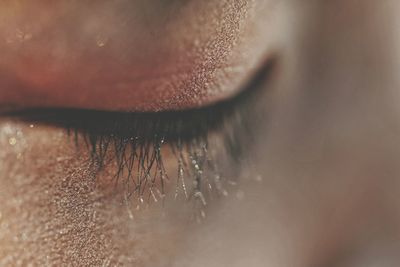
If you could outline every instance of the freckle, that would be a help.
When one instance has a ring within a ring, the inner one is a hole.
[[[16,145],[17,141],[15,137],[11,137],[10,139],[9,137],[9,144],[12,146]]]

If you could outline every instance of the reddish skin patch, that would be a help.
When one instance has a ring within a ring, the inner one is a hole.
[[[79,2],[62,2],[48,6],[43,1],[43,6],[26,3],[19,5],[5,2],[0,13],[0,36],[5,42],[0,43],[3,58],[0,62],[0,105],[3,109],[42,107],[57,107],[133,111],[153,111],[182,109],[203,106],[231,96],[237,92],[255,69],[261,60],[247,56],[246,52],[255,49],[250,45],[256,35],[247,29],[255,22],[254,13],[256,8],[248,1],[212,1],[208,3],[197,1],[167,5],[156,2],[151,3],[138,1],[112,3],[105,1],[96,5]],[[139,8],[144,14],[133,12]],[[31,17],[32,12],[39,15]]]

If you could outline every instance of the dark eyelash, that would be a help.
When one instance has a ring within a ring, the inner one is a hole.
[[[160,199],[165,196],[165,181],[169,180],[164,164],[161,149],[167,144],[177,159],[176,182],[175,198],[179,190],[184,192],[185,199],[192,198],[197,199],[202,207],[205,203],[207,198],[212,194],[225,194],[222,169],[231,169],[232,173],[237,173],[231,166],[240,166],[239,162],[243,159],[244,148],[249,146],[252,139],[252,131],[254,127],[255,99],[259,94],[259,89],[273,66],[272,62],[264,67],[242,93],[231,99],[205,108],[182,111],[173,111],[154,113],[131,113],[60,109],[30,110],[15,114],[25,120],[41,122],[66,128],[70,136],[73,137],[78,148],[81,139],[89,150],[93,165],[98,172],[111,161],[117,161],[117,170],[114,178],[116,183],[123,182],[127,187],[128,198],[134,196],[142,203],[144,199],[157,201],[156,194]],[[187,179],[190,179],[192,187],[189,191]],[[109,150],[114,152],[112,157],[107,157]],[[160,188],[155,187],[157,179]]]

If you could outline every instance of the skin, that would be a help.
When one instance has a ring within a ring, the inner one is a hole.
[[[18,7],[6,1],[0,4],[16,12],[0,12],[0,32],[4,35],[14,23],[24,21],[43,36],[17,45],[2,42],[1,49],[8,51],[0,61],[0,105],[3,110],[31,107],[74,107],[113,110],[163,110],[203,105],[235,94],[245,80],[250,79],[255,69],[274,56],[278,62],[255,104],[260,107],[253,146],[249,148],[255,170],[243,173],[239,185],[231,189],[227,198],[209,204],[206,220],[200,225],[188,219],[191,211],[184,202],[171,202],[163,208],[157,205],[130,214],[123,202],[123,189],[112,190],[110,175],[116,166],[110,165],[94,179],[87,152],[78,152],[64,130],[50,125],[32,125],[3,115],[0,123],[0,265],[12,266],[227,266],[398,266],[400,245],[399,164],[400,159],[398,92],[399,77],[398,0],[375,1],[272,1],[243,1],[243,7],[233,11],[234,1],[210,1],[172,1],[169,7],[158,1],[130,1],[137,13],[130,14],[129,26],[117,31],[113,24],[129,15],[113,12],[128,2],[123,1],[99,4],[94,11],[109,14],[95,23],[98,28],[112,31],[113,38],[100,50],[89,41],[92,32],[80,33],[82,20],[54,20],[69,7],[86,20],[90,18],[90,4],[67,1],[52,5],[35,5],[20,0]],[[43,56],[51,47],[58,51],[61,40],[55,29],[62,29],[68,40],[80,40],[73,44],[66,41],[65,59]],[[230,39],[216,29],[223,24],[219,14],[238,14],[248,14],[236,17],[225,26],[231,30],[239,20],[241,26]],[[179,85],[190,84],[199,67],[206,65],[204,79],[196,80],[195,87]],[[122,90],[109,87],[116,81],[135,84]],[[229,66],[240,66],[238,74],[230,76],[223,69]],[[25,14],[36,14],[35,9],[44,14],[33,22]],[[176,84],[172,80],[175,72],[192,74],[179,76]],[[135,75],[126,80],[122,68]],[[169,89],[160,89],[164,83],[176,85]],[[148,32],[157,32],[157,42]],[[206,47],[220,40],[222,45]],[[212,92],[220,84],[224,90]],[[198,90],[181,97],[197,86]],[[200,52],[193,52],[195,42]],[[50,66],[55,73],[48,75]],[[94,76],[86,75],[91,69]],[[201,18],[204,23],[194,23]],[[33,64],[26,64],[27,57]]]
[[[41,106],[72,107],[132,111],[176,109],[201,106],[231,96],[238,91],[250,72],[259,65],[264,55],[258,55],[268,49],[258,50],[252,49],[260,37],[254,24],[257,20],[256,7],[266,10],[271,4],[257,4],[252,1],[210,1],[204,4],[197,1],[149,1],[129,1],[124,0],[95,2],[67,1],[49,4],[45,1],[34,3],[27,1],[5,1],[0,12],[0,31],[3,41],[0,47],[5,55],[0,62],[3,75],[2,86],[13,87],[13,91],[2,91],[0,97],[3,103],[13,106],[34,107]],[[21,98],[23,94],[31,97]]]

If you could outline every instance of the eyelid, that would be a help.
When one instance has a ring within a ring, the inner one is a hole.
[[[127,191],[141,202],[144,193],[151,195],[152,186],[161,186],[160,197],[165,195],[164,188],[164,178],[169,176],[164,168],[163,158],[165,147],[173,149],[166,158],[177,157],[172,175],[177,175],[181,181],[180,172],[186,173],[187,185],[180,185],[179,180],[177,186],[184,186],[185,199],[199,202],[202,209],[205,204],[209,193],[223,195],[221,184],[227,180],[221,180],[224,175],[219,170],[239,168],[244,149],[250,147],[245,139],[252,140],[250,131],[253,127],[247,127],[251,120],[255,101],[273,65],[268,65],[253,80],[243,92],[232,99],[199,109],[170,112],[142,113],[128,113],[82,110],[56,110],[52,109],[38,110],[28,110],[8,114],[13,115],[18,119],[27,121],[27,125],[33,124],[35,129],[40,127],[41,123],[47,123],[53,126],[64,127],[69,130],[69,135],[78,147],[88,148],[90,157],[97,173],[111,161],[113,166],[117,165],[115,177],[112,171],[109,178],[132,182],[134,186],[128,186],[125,190],[134,190],[135,194]],[[210,192],[206,188],[216,188]],[[228,179],[236,179],[231,175]]]
[[[2,51],[6,56],[0,63],[0,87],[9,89],[0,91],[0,106],[11,105],[27,108],[69,108],[132,112],[137,111],[158,111],[188,109],[211,104],[230,97],[237,93],[252,71],[257,68],[250,59],[246,61],[239,50],[233,51],[237,39],[244,33],[239,32],[236,25],[242,20],[249,6],[245,4],[239,8],[233,2],[223,6],[217,1],[208,4],[196,1],[190,1],[184,5],[177,2],[177,6],[187,6],[183,12],[184,17],[171,19],[173,30],[167,30],[165,25],[159,25],[153,29],[148,23],[136,23],[128,11],[113,13],[114,9],[104,9],[108,15],[106,21],[96,20],[97,4],[81,4],[91,10],[90,16],[78,8],[65,15],[62,8],[57,9],[61,18],[53,17],[52,9],[43,7],[41,12],[47,11],[51,17],[45,25],[39,25],[40,30],[34,31],[28,41],[21,44],[0,44]],[[122,1],[113,7],[136,7],[138,3]],[[0,36],[5,35],[1,28],[9,30],[7,25],[0,25]],[[206,7],[210,5],[218,7],[211,13]],[[63,21],[72,16],[76,16],[76,21]],[[121,25],[120,16],[125,16],[125,24]],[[22,36],[28,30],[21,26]],[[205,24],[194,23],[201,18]],[[94,28],[87,31],[85,23]],[[10,29],[11,33],[17,25],[13,24]],[[154,21],[160,16],[153,13]],[[21,20],[31,16],[25,16],[21,13]],[[144,6],[155,4],[142,2]],[[112,33],[105,34],[110,27]],[[35,19],[28,25],[37,23]]]
[[[175,120],[191,122],[195,122],[197,118],[209,118],[209,121],[213,120],[217,120],[218,114],[229,113],[241,102],[245,99],[253,97],[268,78],[269,80],[277,66],[277,62],[274,57],[264,63],[261,68],[256,72],[245,86],[235,95],[230,98],[208,105],[198,108],[190,108],[182,110],[171,110],[152,112],[128,112],[110,111],[91,109],[84,109],[46,108],[24,108],[20,109],[11,106],[9,112],[2,112],[6,115],[19,116],[27,119],[34,120],[38,119],[43,122],[47,121],[55,124],[67,122],[75,123],[83,118],[87,122],[105,125],[104,121],[115,122],[122,122],[131,120],[140,121],[151,121],[162,120],[171,122],[166,124],[173,124]],[[100,117],[100,121],[94,119]]]
[[[194,96],[189,94],[184,97],[180,94],[173,94],[173,89],[170,96],[160,95],[160,92],[148,91],[146,95],[140,96],[143,92],[134,90],[127,92],[119,91],[120,96],[116,90],[110,91],[102,91],[100,87],[95,87],[96,93],[90,96],[83,92],[77,97],[73,91],[66,98],[62,90],[52,90],[52,95],[48,95],[47,89],[39,88],[34,89],[26,88],[24,84],[18,82],[14,79],[9,77],[10,73],[7,73],[0,78],[0,84],[5,88],[13,88],[13,90],[0,90],[0,113],[11,112],[20,110],[35,109],[70,109],[99,110],[115,112],[146,112],[175,111],[191,109],[200,109],[205,106],[212,106],[219,102],[225,102],[251,87],[253,82],[270,71],[276,63],[276,59],[271,55],[266,58],[255,72],[253,70],[254,75],[250,75],[242,86],[232,90],[210,98],[201,100]],[[104,96],[104,94],[110,94],[119,98],[124,98],[127,102],[115,103],[116,99],[112,97]],[[130,104],[135,103],[135,108],[129,108],[125,107],[128,101]],[[171,98],[169,102],[162,97]],[[93,103],[99,103],[99,106]]]
[[[76,73],[69,75],[63,74],[57,78],[51,72],[35,74],[35,68],[25,68],[17,75],[3,72],[0,82],[0,86],[10,90],[0,90],[0,106],[15,106],[21,108],[64,108],[87,109],[132,112],[148,112],[197,108],[215,103],[231,97],[240,91],[248,74],[237,75],[230,71],[235,67],[227,67],[223,69],[208,70],[202,74],[205,78],[200,78],[195,66],[187,66],[160,73],[155,70],[146,71],[142,69],[138,73],[146,72],[144,76],[140,77],[132,73],[114,68],[110,70],[105,69],[93,76],[81,77]],[[30,73],[31,80],[27,80],[26,73]],[[85,70],[75,70],[84,74]],[[214,89],[219,88],[217,93]],[[45,77],[54,77],[49,79]],[[214,78],[206,78],[212,76]]]

